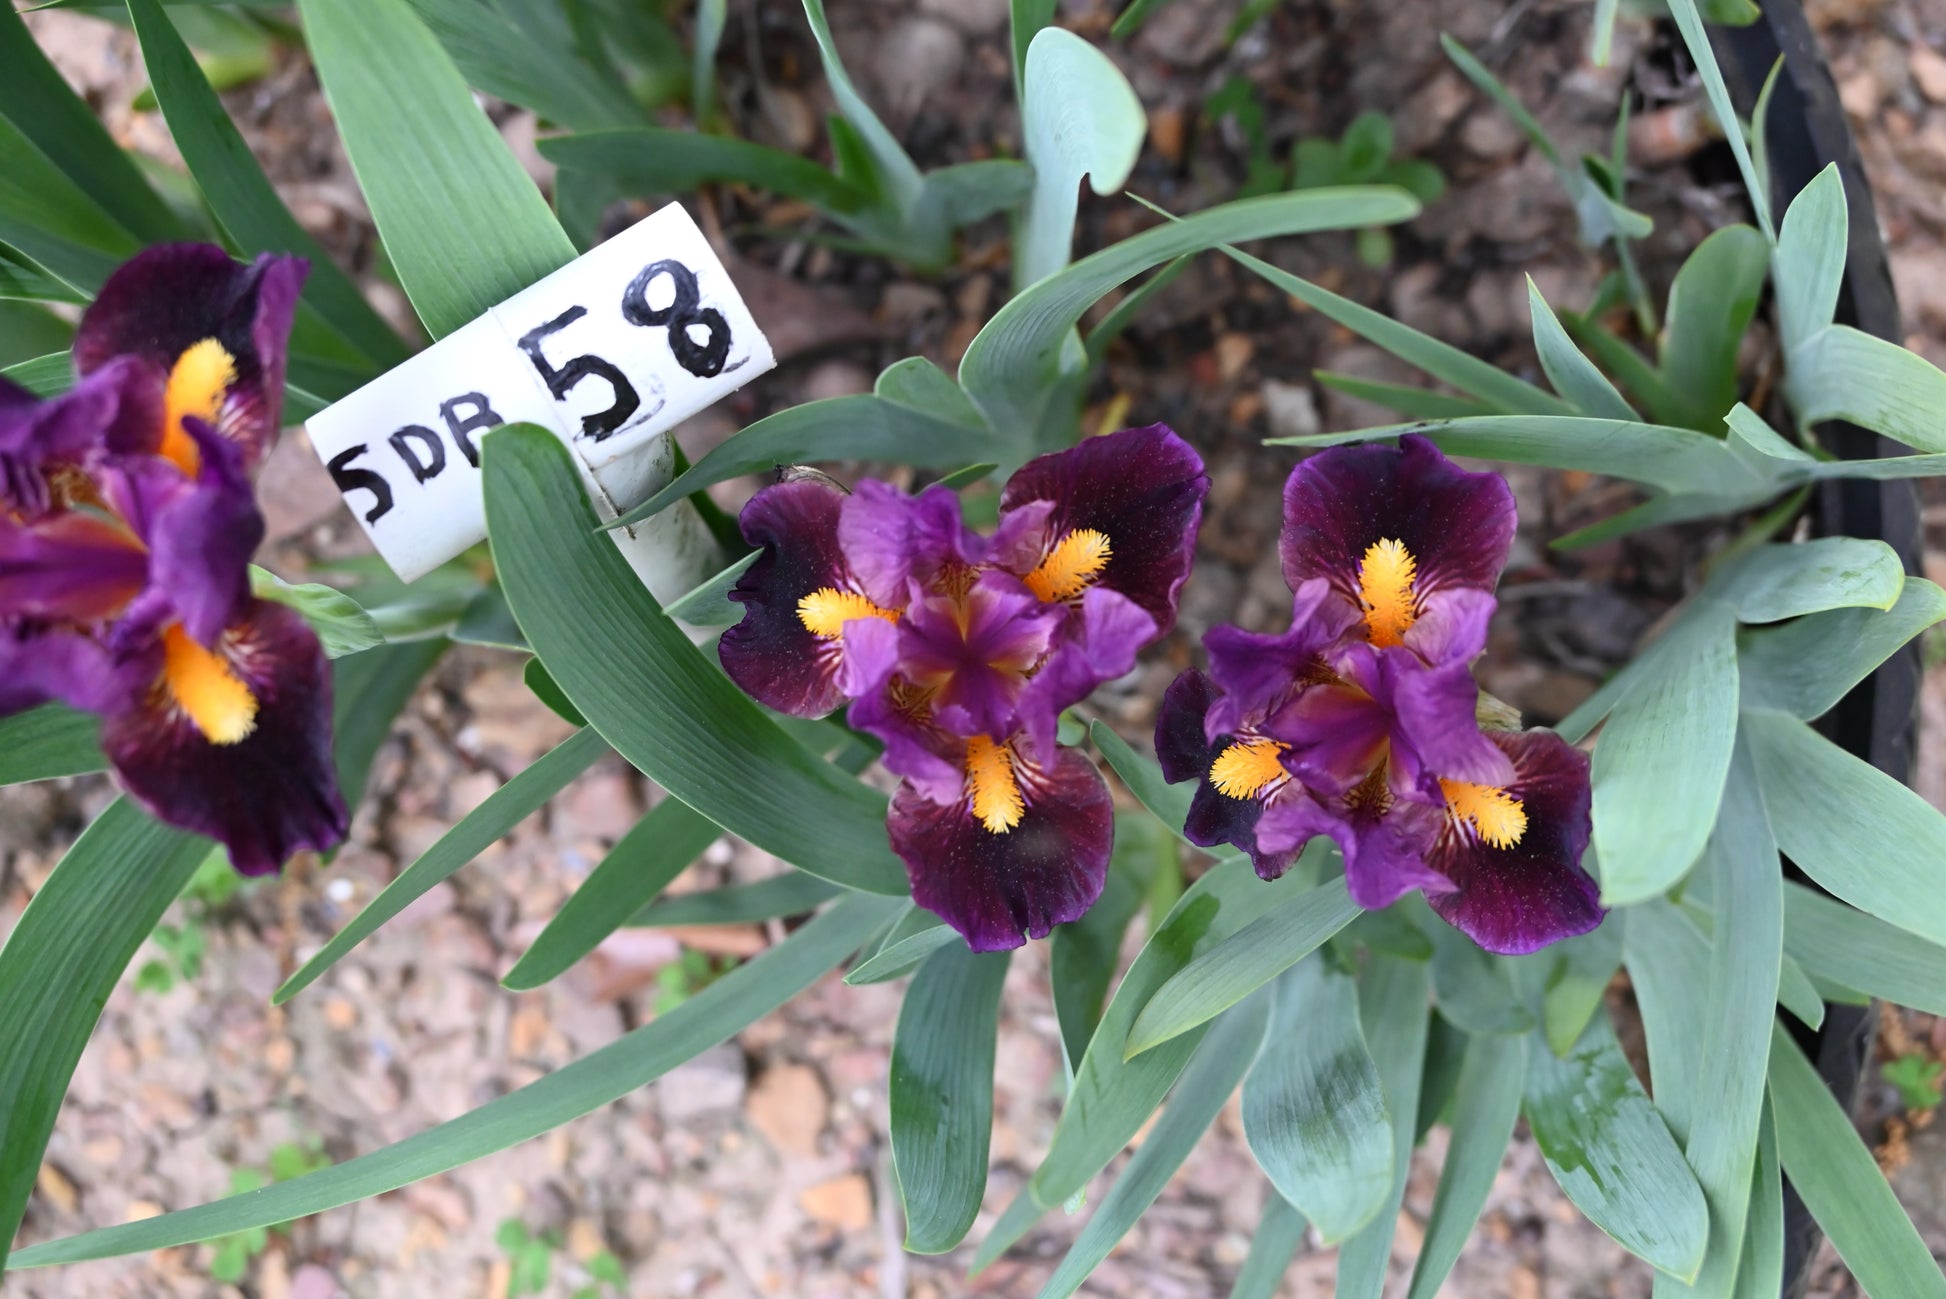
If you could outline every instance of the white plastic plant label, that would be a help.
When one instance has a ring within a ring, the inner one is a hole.
[[[663,432],[774,367],[772,351],[701,232],[680,205],[672,203],[311,418],[306,424],[313,445],[382,557],[402,580],[412,581],[486,537],[478,438],[499,423],[529,422],[552,429],[575,454],[601,517],[611,520],[666,484],[673,474],[673,452]],[[654,589],[658,571],[684,581],[695,564],[665,550],[685,547],[685,533],[669,512],[616,537],[619,545]]]

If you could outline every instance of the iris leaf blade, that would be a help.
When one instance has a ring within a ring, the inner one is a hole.
[[[906,1219],[905,1248],[918,1253],[941,1253],[957,1247],[976,1218],[985,1189],[993,1102],[994,1070],[999,1000],[1011,953],[972,953],[961,942],[936,949],[919,967],[906,994],[894,1035],[888,1089],[892,1151]]]
[[[1361,1030],[1356,987],[1352,976],[1334,969],[1324,958],[1302,960],[1273,983],[1271,1032],[1243,1084],[1243,1127],[1251,1152],[1278,1194],[1309,1219],[1326,1245],[1344,1239],[1367,1224],[1384,1203],[1393,1182],[1393,1131],[1378,1070]]]
[[[502,986],[517,991],[538,987],[558,976],[595,949],[599,943],[657,897],[665,887],[721,835],[715,824],[670,796],[642,817],[608,852],[502,980]]]
[[[845,890],[818,877],[794,871],[755,882],[661,898],[636,911],[625,923],[632,927],[665,927],[749,923],[804,914]]]
[[[1187,817],[1195,786],[1187,782],[1171,785],[1163,778],[1160,768],[1152,757],[1139,753],[1103,721],[1096,720],[1090,724],[1090,737],[1109,765],[1139,801],[1166,827],[1180,839]]]
[[[1584,1215],[1621,1244],[1659,1270],[1681,1278],[1695,1276],[1707,1243],[1708,1215],[1704,1197],[1675,1140],[1629,1068],[1606,1018],[1598,1016],[1567,1059],[1558,1059],[1539,1042],[1532,1051],[1523,1107],[1536,1142],[1557,1182]]]
[[[1516,1125],[1529,1052],[1541,1045],[1515,1036],[1475,1035],[1468,1042],[1456,1088],[1450,1142],[1406,1299],[1431,1299],[1446,1280],[1484,1206]]]
[[[1911,1299],[1939,1299],[1946,1294],[1946,1278],[1842,1108],[1780,1024],[1774,1028],[1769,1057],[1769,1090],[1776,1121],[1775,1134],[1783,1170],[1866,1294]]]
[[[1596,744],[1592,763],[1594,844],[1599,861],[1603,903],[1610,906],[1637,902],[1665,891],[1688,871],[1702,851],[1716,817],[1736,738],[1738,683],[1733,609],[1707,598],[1665,635],[1657,672],[1643,676],[1620,698]]]
[[[1340,1246],[1336,1299],[1379,1299],[1386,1281],[1399,1208],[1403,1199],[1413,1145],[1431,1021],[1428,978],[1425,963],[1375,955],[1358,975],[1359,1015],[1381,1082],[1392,1127],[1393,1150],[1392,1185],[1384,1202],[1369,1223]]]
[[[1234,857],[1210,870],[1183,894],[1125,974],[1085,1051],[1045,1157],[1031,1184],[1035,1202],[1046,1207],[1066,1202],[1121,1151],[1175,1083],[1207,1028],[1195,1028],[1130,1061],[1123,1054],[1130,1026],[1153,992],[1193,959],[1294,890],[1282,886],[1296,876],[1267,884],[1257,878],[1246,858]]]
[[[0,786],[101,771],[108,765],[99,745],[99,719],[57,703],[49,703],[0,719]]]
[[[562,691],[623,756],[657,783],[717,824],[793,864],[847,887],[901,895],[907,891],[905,871],[885,841],[885,797],[812,755],[765,717],[667,617],[599,526],[564,446],[543,428],[517,425],[498,429],[483,440],[487,518],[502,585],[522,629]]]
[[[1284,898],[1230,936],[1200,954],[1156,991],[1128,1032],[1125,1052],[1132,1058],[1202,1024],[1289,969],[1359,915],[1361,910],[1351,901],[1341,877]]]
[[[1946,618],[1946,591],[1924,579],[1907,575],[1890,610],[1865,607],[1827,610],[1772,627],[1747,628],[1739,633],[1739,671],[1742,708],[1783,711],[1804,720],[1813,720],[1828,711],[1854,686],[1923,631]],[[1829,653],[1830,646],[1847,646],[1845,653]]]
[[[1937,886],[1939,863],[1946,858],[1946,819],[1909,788],[1823,738],[1799,720],[1773,711],[1746,711],[1743,721],[1780,849],[1813,880],[1844,901],[1932,944],[1946,944],[1946,895]]]
[[[273,1004],[281,1004],[306,987],[408,905],[466,865],[591,766],[609,747],[592,727],[575,733],[500,787],[478,807],[464,817],[384,889],[273,994]]]
[[[401,284],[432,338],[444,337],[575,258],[576,251],[535,186],[487,119],[453,62],[405,0],[300,0],[299,6],[313,59],[344,145]]]
[[[1267,1004],[1261,996],[1225,1015],[1203,1039],[1151,1132],[1106,1193],[1075,1242],[1040,1292],[1037,1299],[1066,1299],[1075,1292],[1154,1201],[1223,1108],[1257,1054],[1265,1033]]]
[[[1809,973],[1895,1003],[1937,1015],[1946,1015],[1946,947],[1935,945],[1886,922],[1795,883],[1785,883],[1785,949]]]
[[[288,1221],[393,1190],[530,1139],[625,1096],[736,1033],[810,986],[869,938],[891,913],[892,900],[857,894],[830,908],[777,945],[708,985],[673,1010],[583,1058],[468,1113],[375,1151],[291,1180],[204,1205],[38,1245],[15,1256],[17,1267],[41,1266],[142,1252]]]
[[[295,253],[310,259],[310,270],[302,296],[323,320],[380,367],[396,365],[407,359],[408,348],[363,297],[354,284],[303,229],[277,195],[159,0],[129,0],[128,10],[141,43],[144,64],[170,132],[212,212],[236,248],[246,256],[267,252]]]
[[[124,797],[111,804],[74,843],[30,902],[0,951],[0,1265],[17,1230],[69,1082],[108,996],[142,942],[210,851],[209,841],[160,825]]]

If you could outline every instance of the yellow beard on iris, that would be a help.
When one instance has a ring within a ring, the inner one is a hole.
[[[872,616],[896,624],[898,613],[879,607],[864,595],[826,586],[799,599],[797,608],[800,621],[812,634],[822,639],[836,639],[841,636],[845,622]]]
[[[249,736],[255,729],[259,703],[225,658],[196,643],[178,623],[164,630],[162,641],[164,655],[163,680],[172,699],[206,739],[217,745],[236,744]]]
[[[1043,602],[1066,600],[1078,596],[1097,579],[1112,556],[1110,540],[1106,534],[1094,529],[1078,529],[1068,533],[1022,581]]]
[[[1384,538],[1368,548],[1359,566],[1359,598],[1365,613],[1369,640],[1374,646],[1385,647],[1400,644],[1404,634],[1417,619],[1418,610],[1415,592],[1416,560],[1401,541]]]
[[[1284,751],[1285,745],[1269,740],[1257,740],[1231,744],[1220,753],[1213,763],[1209,774],[1211,782],[1219,792],[1230,798],[1241,800],[1254,798],[1268,786],[1286,775],[1279,756]]]
[[[1509,848],[1519,843],[1528,824],[1523,802],[1502,788],[1468,782],[1452,781],[1441,778],[1439,782],[1446,804],[1449,818],[1454,825],[1494,848]]]
[[[216,338],[206,338],[190,346],[177,358],[168,377],[164,397],[164,425],[157,453],[177,464],[188,476],[195,477],[200,465],[200,453],[183,423],[185,417],[194,416],[214,425],[225,395],[236,376],[235,360]]]
[[[989,833],[1004,834],[1019,824],[1024,814],[1024,802],[1013,766],[1011,751],[1008,746],[995,743],[989,736],[982,734],[968,739],[965,766],[973,813]]]

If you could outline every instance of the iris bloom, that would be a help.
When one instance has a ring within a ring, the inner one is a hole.
[[[171,245],[149,249],[117,270],[82,317],[72,350],[81,379],[70,393],[45,403],[10,385],[0,392],[0,715],[53,699],[102,715],[103,749],[128,793],[161,820],[223,841],[236,868],[249,874],[273,873],[295,850],[330,848],[344,837],[347,819],[331,763],[331,676],[318,640],[299,614],[250,595],[247,562],[265,532],[247,477],[278,431],[285,342],[306,268],[302,259],[266,256],[242,267],[213,245]]]
[[[824,477],[800,475],[753,497],[740,519],[746,539],[764,550],[732,594],[746,612],[720,642],[724,669],[752,697],[787,714],[818,717],[850,699],[849,723],[884,740],[886,767],[903,778],[891,804],[887,833],[907,868],[915,900],[955,926],[975,951],[1009,948],[1083,914],[1101,893],[1112,837],[1112,800],[1092,762],[1055,742],[1059,712],[1132,668],[1137,653],[1173,625],[1178,590],[1188,574],[1208,481],[1197,453],[1165,426],[1156,425],[1098,438],[1028,463],[1006,484],[992,537],[965,528],[956,494],[937,485],[914,497],[870,479],[849,494]]]
[[[1495,583],[1510,546],[1515,522],[1511,495],[1497,475],[1464,473],[1422,438],[1406,437],[1398,449],[1372,445],[1328,450],[1297,468],[1286,486],[1282,560],[1295,595],[1291,630],[1274,636],[1220,626],[1208,633],[1209,673],[1186,672],[1166,694],[1157,727],[1157,754],[1170,781],[1198,780],[1185,832],[1195,843],[1242,846],[1266,879],[1282,873],[1310,838],[1326,834],[1341,848],[1349,893],[1363,907],[1380,908],[1422,889],[1436,910],[1490,951],[1525,952],[1594,927],[1602,919],[1594,882],[1579,866],[1590,833],[1586,758],[1550,733],[1483,732],[1469,663],[1483,650]]]

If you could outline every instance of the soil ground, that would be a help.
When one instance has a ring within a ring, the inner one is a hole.
[[[165,992],[118,988],[76,1075],[21,1236],[24,1244],[212,1199],[292,1144],[341,1160],[455,1116],[607,1043],[655,1014],[659,973],[686,946],[722,957],[747,957],[777,937],[763,927],[624,932],[547,989],[515,996],[496,983],[579,881],[660,794],[613,755],[280,1010],[269,991],[450,825],[566,733],[503,656],[463,649],[446,658],[384,748],[350,845],[328,870],[299,870],[210,908],[180,903],[168,920],[204,936],[201,971]],[[887,1160],[884,1080],[898,989],[826,983],[728,1043],[590,1118],[445,1176],[274,1232],[236,1285],[212,1281],[210,1245],[7,1278],[7,1293],[28,1296],[396,1296],[508,1294],[513,1262],[495,1237],[509,1219],[557,1241],[546,1294],[570,1294],[603,1250],[622,1260],[635,1296],[1034,1295],[1086,1216],[1050,1215],[1014,1253],[969,1283],[967,1248],[935,1259],[905,1255]],[[1547,166],[1443,59],[1435,37],[1448,31],[1503,75],[1570,152],[1602,148],[1621,93],[1638,95],[1631,190],[1658,225],[1643,254],[1652,280],[1736,209],[1734,181],[1696,121],[1693,79],[1651,27],[1625,25],[1611,68],[1584,59],[1588,5],[1562,2],[1290,0],[1226,40],[1236,0],[1176,0],[1117,53],[1150,112],[1151,138],[1129,188],[1179,212],[1233,197],[1253,146],[1248,133],[1202,110],[1232,76],[1252,84],[1276,157],[1301,136],[1336,135],[1364,108],[1390,115],[1402,153],[1435,161],[1451,184],[1377,270],[1358,262],[1349,236],[1283,242],[1264,255],[1480,355],[1530,374],[1526,277],[1556,304],[1585,304],[1601,275]],[[1104,698],[1104,713],[1133,734],[1213,622],[1274,627],[1288,598],[1276,568],[1277,487],[1293,460],[1262,437],[1380,423],[1385,414],[1317,385],[1314,369],[1409,382],[1412,373],[1219,259],[1202,258],[1156,302],[1115,350],[1091,398],[1090,423],[1169,421],[1205,450],[1215,480],[1198,570],[1184,594],[1181,630]],[[692,458],[755,417],[808,398],[864,391],[883,364],[921,353],[950,368],[1006,291],[1000,223],[970,231],[957,266],[932,282],[802,237],[804,212],[721,188],[697,203],[782,359],[777,371],[679,431]],[[1546,542],[1616,509],[1627,490],[1600,481],[1514,470],[1523,525],[1483,683],[1542,725],[1565,714],[1632,651],[1719,538],[1705,529],[1562,554]],[[1830,1],[1816,14],[1873,178],[1913,347],[1946,361],[1946,3]],[[866,93],[927,165],[1017,151],[1002,0],[832,1],[837,41]],[[1442,1296],[1543,1299],[1649,1295],[1649,1271],[1575,1215],[1522,1132],[1496,1181],[1485,1217]],[[1264,1204],[1234,1106],[1083,1293],[1198,1298],[1227,1293]],[[227,96],[230,108],[299,217],[400,320],[409,316],[397,290],[370,275],[374,235],[307,62],[288,52],[265,80]],[[1032,945],[1015,960],[1003,1004],[991,1186],[977,1242],[1046,1148],[1061,1086],[1044,950]],[[797,7],[734,2],[719,75],[741,135],[817,154],[828,99]],[[0,792],[0,933],[6,933],[72,837],[113,791],[85,778]],[[142,73],[128,33],[74,13],[41,12],[33,29],[122,140],[166,160],[173,151],[159,116],[129,108]],[[264,474],[274,567],[291,576],[360,542],[300,433],[292,434]],[[1901,1194],[1936,1245],[1946,1248],[1946,1135],[1911,1123],[1887,1148]],[[1946,808],[1946,671],[1928,673],[1918,786]],[[1395,1282],[1416,1252],[1444,1147],[1438,1131],[1416,1158],[1395,1257]],[[725,840],[677,883],[684,890],[773,873],[779,863]],[[1081,245],[1092,249],[1151,221],[1135,204],[1084,197]],[[1289,1270],[1283,1296],[1329,1295],[1334,1251],[1307,1248]],[[1887,1050],[1946,1055],[1940,1023],[1896,1015]],[[494,105],[496,119],[544,186],[532,116]],[[1112,11],[1087,0],[1062,6],[1062,22],[1101,38]],[[1841,1263],[1825,1252],[1811,1293],[1828,1299],[1855,1293]],[[1875,1123],[1899,1107],[1874,1072],[1866,1108]],[[1926,568],[1946,578],[1935,505]],[[734,509],[756,483],[718,490]]]

